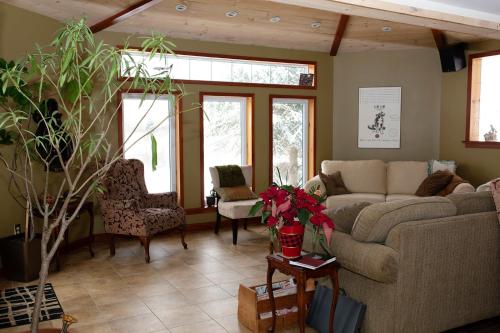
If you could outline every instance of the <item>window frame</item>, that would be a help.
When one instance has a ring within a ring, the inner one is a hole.
[[[469,54],[468,59],[468,73],[467,96],[466,123],[465,138],[463,142],[466,148],[484,148],[491,149],[493,148],[500,149],[500,142],[491,142],[483,141],[471,140],[471,131],[473,126],[471,118],[473,112],[475,111],[472,105],[473,100],[473,83],[474,79],[473,64],[474,59],[487,57],[492,56],[500,55],[500,50],[494,50],[496,51],[491,51]]]
[[[275,99],[304,100],[308,100],[308,131],[307,135],[308,145],[307,151],[308,161],[308,165],[306,179],[302,185],[303,187],[306,181],[314,177],[316,170],[316,125],[317,103],[317,96],[287,95],[269,95],[269,171],[268,169],[269,184],[271,185],[273,181],[273,164],[274,166],[273,157],[273,102]]]
[[[318,86],[318,76],[317,61],[272,58],[245,56],[210,53],[186,51],[175,51],[175,54],[181,55],[192,56],[206,57],[235,60],[258,61],[265,62],[287,64],[299,64],[308,65],[310,73],[314,75],[313,86],[307,86],[281,84],[256,83],[242,82],[214,81],[200,80],[190,80],[172,79],[172,83],[187,84],[212,85],[221,86],[261,87],[266,88],[278,88],[316,90]],[[146,52],[149,50],[138,47],[129,46],[128,49],[136,51],[142,51]],[[121,81],[127,81],[129,78],[121,76],[121,70],[118,79]],[[121,50],[126,48],[122,45],[118,45],[117,48]]]
[[[175,144],[176,189],[178,201],[180,206],[183,206],[184,202],[184,198],[183,183],[184,179],[183,166],[183,117],[182,112],[183,108],[181,95],[180,92],[173,92],[175,99]],[[123,141],[123,99],[123,95],[128,94],[154,94],[153,92],[142,89],[123,89],[118,92],[117,98],[118,110],[117,114],[118,138],[118,147],[120,151],[120,156],[124,157],[123,147],[122,149]]]
[[[246,145],[247,165],[252,165],[252,189],[255,190],[255,152],[254,148],[255,144],[255,93],[235,93],[213,92],[199,92],[200,116],[200,193],[200,207],[203,209],[210,209],[206,206],[205,193],[205,185],[204,170],[205,166],[204,155],[204,112],[203,107],[205,96],[222,97],[241,97],[246,98],[246,133],[247,141]]]

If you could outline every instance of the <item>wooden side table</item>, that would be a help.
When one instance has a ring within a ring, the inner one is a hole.
[[[280,257],[279,255],[270,255],[266,257],[268,262],[267,279],[267,287],[272,310],[272,326],[268,331],[274,332],[276,321],[276,306],[272,286],[272,279],[275,269],[285,274],[293,276],[296,280],[297,284],[297,296],[298,318],[298,322],[301,333],[305,333],[306,298],[305,296],[306,280],[313,278],[318,278],[328,276],[330,277],[333,289],[333,296],[330,311],[329,332],[333,333],[333,320],[339,293],[338,275],[338,271],[340,264],[336,261],[315,270],[312,270],[296,266],[290,264],[288,259]]]

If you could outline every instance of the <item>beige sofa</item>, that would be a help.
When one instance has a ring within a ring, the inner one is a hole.
[[[355,222],[351,234],[334,231],[330,247],[342,266],[339,274],[340,286],[353,298],[368,305],[361,331],[366,333],[417,332],[438,332],[488,318],[500,315],[500,226],[495,211],[494,204],[490,191],[477,193],[452,194],[446,198],[439,197],[419,198],[371,205],[362,210]],[[305,250],[319,250],[311,248],[311,233],[308,229],[304,243]]]
[[[427,162],[415,161],[400,161],[386,162],[378,160],[341,161],[339,160],[326,160],[321,163],[321,171],[325,174],[331,174],[340,170],[344,183],[351,194],[339,195],[328,197],[325,204],[327,208],[335,208],[359,202],[368,202],[373,203],[388,202],[405,199],[416,198],[414,194],[423,180],[428,176],[428,166]],[[315,176],[305,184],[304,188],[308,191],[319,186],[323,194],[327,192],[325,186],[321,181],[319,176]],[[475,192],[474,187],[467,183],[458,185],[454,192],[455,193]]]

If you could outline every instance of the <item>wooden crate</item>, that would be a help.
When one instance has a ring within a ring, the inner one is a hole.
[[[255,290],[256,286],[247,287],[241,284],[240,283],[238,295],[238,318],[241,324],[253,332],[266,332],[272,326],[272,317],[261,320],[259,314],[271,311],[271,305],[269,299],[258,300]],[[298,313],[296,312],[276,317],[276,329],[295,327],[297,324]],[[276,309],[290,308],[297,305],[296,294],[289,294],[291,295],[279,296],[275,296]],[[306,301],[308,305],[311,302],[315,288],[315,283],[312,279],[307,281],[306,290]]]

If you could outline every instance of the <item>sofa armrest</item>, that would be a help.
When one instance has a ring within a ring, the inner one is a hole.
[[[475,192],[475,190],[474,186],[469,183],[462,183],[455,187],[455,188],[452,193],[466,193]]]
[[[144,198],[144,208],[168,208],[172,209],[177,207],[177,192],[168,192],[165,193],[146,194]]]
[[[319,175],[316,175],[316,176],[307,181],[305,185],[304,186],[304,190],[308,193],[312,191],[320,190],[320,196],[326,195],[326,188],[323,182],[320,180]]]
[[[399,265],[399,254],[393,249],[382,244],[359,242],[353,239],[351,235],[338,231],[333,231],[330,245],[330,249],[333,255],[335,255],[342,268],[364,276],[373,280],[384,283],[391,283],[397,280]],[[319,253],[324,252],[318,248],[312,248],[312,228],[307,226],[303,246],[304,250]]]

